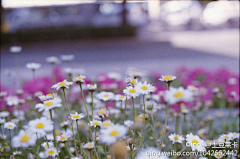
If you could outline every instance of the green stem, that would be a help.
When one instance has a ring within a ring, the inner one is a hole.
[[[123,125],[124,125],[125,118],[126,110],[127,103],[127,99],[126,97],[125,106],[124,112]]]
[[[90,120],[88,111],[87,107],[84,96],[82,88],[82,86],[83,85],[79,84],[81,91],[82,96],[85,107],[87,113],[88,121],[90,124]],[[90,135],[89,136],[90,141],[92,136],[91,128],[89,128],[89,133]]]
[[[82,156],[81,142],[79,133],[78,124],[77,120],[76,119],[77,130],[79,142],[79,148]]]
[[[95,141],[94,145],[94,149],[97,157],[97,159],[99,159],[97,150],[96,145],[96,136],[97,126],[95,129],[95,140],[93,141]]]
[[[133,110],[133,113],[134,117],[133,115],[134,121],[135,123],[135,109],[134,102],[134,98],[132,97]]]
[[[151,113],[151,117],[153,125],[154,131],[154,136],[156,141],[156,145],[158,148],[157,143],[157,135],[155,126],[154,119],[151,111],[150,115]]]
[[[145,95],[143,93],[143,98],[144,112],[144,127],[145,127],[146,122],[145,119]],[[142,133],[141,144],[141,146],[143,146],[144,134],[144,132],[145,128],[144,128]]]
[[[92,121],[93,119],[93,112],[94,108],[93,103],[93,91],[91,91],[91,95],[92,103],[91,101],[92,111]]]
[[[70,118],[71,124],[73,135],[74,142],[76,155],[77,157],[77,149],[75,136],[73,128],[73,124],[71,119]],[[69,117],[71,117],[70,111],[67,101],[64,87],[62,90],[63,90],[64,98],[65,98],[65,102],[67,106],[69,114]]]
[[[167,102],[167,106],[166,110],[165,121],[163,132],[162,138],[161,141],[161,146],[163,144],[164,136],[166,131],[167,119],[168,114],[169,102]],[[170,87],[170,83],[168,83],[168,91]],[[161,151],[162,146],[160,149]]]
[[[190,133],[189,132],[188,124],[186,116],[186,113],[184,113],[184,120],[186,127],[186,134]]]
[[[74,157],[74,156],[71,152],[68,145],[68,139],[65,143],[66,148],[68,153],[70,156],[70,157]],[[77,150],[76,149],[76,151],[77,151]]]
[[[54,144],[57,149],[56,137],[55,130],[55,124],[53,119],[52,110],[53,109],[48,110],[50,111],[50,115],[51,119],[53,122],[54,123],[53,126],[54,127],[53,130]]]

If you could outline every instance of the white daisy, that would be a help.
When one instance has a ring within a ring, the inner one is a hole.
[[[200,139],[197,135],[193,135],[192,133],[186,135],[186,140],[189,146],[190,145],[192,149],[192,151],[198,150],[196,151],[203,151],[207,150],[205,148],[204,140]]]
[[[14,150],[13,155],[22,155],[22,152],[20,151],[15,151]]]
[[[7,105],[10,106],[15,106],[19,104],[19,100],[17,96],[8,96],[6,99]]]
[[[90,126],[95,126],[93,127],[101,126],[102,122],[98,120],[93,119],[93,121],[90,121],[89,127]]]
[[[61,55],[60,57],[62,61],[68,62],[72,61],[75,57],[74,55],[70,54],[68,55]]]
[[[147,147],[147,148],[140,150],[137,154],[135,158],[136,159],[159,159],[160,153],[161,153],[160,150],[154,147]],[[161,155],[160,159],[162,157]]]
[[[103,121],[101,124],[101,128],[106,128],[110,126],[115,125],[109,120],[105,120],[107,121]]]
[[[40,103],[36,104],[35,109],[38,109],[39,112],[44,111],[42,110],[48,111],[56,107],[60,107],[62,106],[61,101],[61,99],[59,98],[54,98],[54,99],[46,101],[45,101],[42,103]]]
[[[95,91],[97,88],[97,84],[93,83],[95,84],[87,84],[87,87],[89,91]]]
[[[32,134],[32,133],[33,132],[29,131],[20,130],[17,136],[14,136],[12,140],[12,147],[17,148],[15,147],[28,148],[30,146],[35,146],[37,138],[36,139],[36,134]]]
[[[22,51],[22,47],[20,46],[11,46],[9,51],[13,53],[18,53]]]
[[[127,88],[123,90],[123,93],[126,95],[124,96],[129,96],[135,98],[140,95],[140,92],[139,92],[134,88],[131,86],[127,87]]]
[[[45,152],[49,158],[49,156],[50,156],[54,157],[58,155],[59,152],[58,152],[56,148],[52,147],[48,148],[47,149],[46,147]]]
[[[83,145],[84,150],[85,149],[93,149],[94,147],[94,142],[89,142]]]
[[[103,118],[108,117],[109,113],[109,111],[105,109],[100,109],[97,111],[97,115],[101,118]]]
[[[52,93],[54,94],[41,95],[37,97],[42,101],[44,101],[56,98],[57,96],[58,98],[57,93]]]
[[[7,111],[2,111],[1,113],[0,111],[0,116],[1,118],[5,118],[9,116],[11,114]]]
[[[220,138],[221,139],[225,139],[223,140],[229,141],[233,139],[232,135],[230,133],[228,134],[224,134],[220,135],[219,139]]]
[[[149,84],[145,81],[144,83],[140,82],[137,83],[135,87],[138,93],[139,92],[143,94],[147,94],[151,93],[155,91],[155,87],[150,84]]]
[[[38,118],[29,122],[28,125],[29,125],[29,129],[34,133],[40,133],[41,135],[45,135],[47,131],[48,132],[49,132],[53,130],[53,124],[54,124],[52,120],[45,117],[41,117],[41,118],[38,119]]]
[[[4,97],[8,94],[7,93],[6,91],[0,91],[0,97]]]
[[[70,114],[71,119],[74,120],[79,120],[83,118],[84,118],[84,116],[81,112],[79,115],[76,111],[75,114]]]
[[[198,91],[199,89],[193,85],[189,85],[188,84],[187,89],[193,92],[196,97],[198,95]]]
[[[123,95],[118,94],[116,95],[115,96],[115,100],[118,101],[123,101],[127,100],[127,97]]]
[[[180,135],[173,133],[174,134],[171,134],[168,136],[169,140],[170,140],[174,143],[172,144],[177,143],[183,143],[184,139],[185,138],[181,135]]]
[[[11,130],[13,130],[16,126],[17,125],[13,122],[8,122],[4,123],[4,128]]]
[[[59,57],[53,56],[49,56],[51,57],[47,57],[46,60],[47,62],[53,65],[60,63],[59,59],[57,58]]]
[[[220,159],[224,156],[222,152],[220,151],[216,151],[214,155],[215,158]]]
[[[0,118],[0,125],[5,123],[6,121],[4,118]]]
[[[76,76],[72,78],[73,82],[77,83],[78,85],[78,83],[83,84],[86,77],[87,76],[80,75],[78,76]]]
[[[230,132],[229,134],[232,138],[233,139],[239,139],[239,133],[235,132]]]
[[[118,124],[110,126],[105,129],[101,129],[100,132],[100,136],[99,138],[102,143],[107,143],[105,144],[109,145],[116,142],[118,139],[123,138],[126,134],[128,130],[126,127]]]
[[[166,82],[171,82],[177,78],[176,76],[168,75],[162,75],[162,77],[158,80],[168,83]]]
[[[26,64],[26,68],[30,69],[30,70],[34,71],[40,68],[41,68],[41,64],[40,63],[36,63],[32,62],[34,63],[28,63]]]
[[[107,92],[103,91],[99,93],[99,95],[98,93],[96,97],[101,100],[106,101],[113,100],[114,98],[114,94],[111,92]]]
[[[129,128],[133,126],[134,122],[130,120],[125,120],[124,123],[125,126]]]
[[[156,113],[154,112],[158,111],[157,103],[155,101],[149,100],[150,101],[146,101],[145,104],[145,112],[148,113]],[[142,106],[143,112],[144,110],[144,106]]]
[[[109,110],[109,111],[111,115],[115,117],[116,118],[118,118],[120,113],[122,112],[118,109],[112,108]]]
[[[177,88],[171,87],[170,88],[167,92],[166,90],[165,101],[167,101],[170,103],[168,104],[173,104],[184,101],[188,102],[193,100],[193,92],[189,90],[187,90],[182,87]]]
[[[68,82],[65,78],[65,80],[56,84],[51,87],[52,88],[57,89],[55,90],[59,90],[61,88],[65,88],[69,89],[69,85],[70,86],[74,83],[72,82]]]
[[[54,143],[51,141],[49,142],[48,140],[47,142],[43,142],[41,145],[44,149],[52,147],[54,147]]]
[[[59,136],[57,136],[57,141],[59,142],[63,142],[67,141],[70,136],[71,138],[71,136],[68,132],[64,132]]]
[[[38,156],[42,159],[44,159],[48,157],[48,156],[44,150],[44,152],[42,151],[40,152],[39,152]]]
[[[137,84],[138,80],[139,79],[135,79],[131,77],[125,77],[125,81],[129,86],[133,86]]]

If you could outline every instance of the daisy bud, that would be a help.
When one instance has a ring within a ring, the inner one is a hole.
[[[91,84],[87,84],[87,87],[90,92],[94,92],[97,88],[97,86],[94,82],[94,84],[89,85]]]
[[[161,126],[161,122],[157,122],[156,125],[157,128],[160,128]]]
[[[21,89],[17,89],[16,92],[16,94],[21,95],[23,94],[23,90]]]
[[[117,159],[125,158],[127,152],[126,145],[123,141],[119,141],[118,139],[118,141],[110,146],[111,151],[112,155],[116,158],[114,159]]]
[[[187,109],[183,109],[180,111],[184,114],[190,113],[189,112],[189,110]]]
[[[87,76],[80,75],[78,76],[76,76],[72,78],[73,82],[75,82],[77,84],[83,84],[86,77]]]
[[[15,54],[21,52],[22,51],[22,47],[20,46],[11,46],[10,48],[10,52],[15,53]]]
[[[153,105],[148,105],[147,108],[148,110],[152,110],[153,109]]]

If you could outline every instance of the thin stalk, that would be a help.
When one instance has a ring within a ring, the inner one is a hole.
[[[65,143],[66,149],[67,147],[67,151],[70,156],[70,157],[74,157],[74,156],[71,152],[68,145],[68,139]],[[77,151],[77,150],[76,149],[76,151]]]
[[[127,99],[126,97],[125,106],[124,112],[123,125],[124,125],[125,118],[126,110],[127,103]]]
[[[77,130],[79,142],[79,148],[82,156],[81,142],[79,132],[78,126],[78,122],[77,121],[79,120],[76,120]]]
[[[94,111],[93,102],[93,91],[91,91],[91,97],[92,103],[91,101],[92,111],[92,121],[93,119],[93,109]]]
[[[161,144],[163,144],[164,137],[166,130],[167,120],[168,110],[169,106],[169,102],[167,102],[167,106],[166,110],[165,121],[163,132],[162,139],[161,140]],[[168,91],[170,87],[170,83],[168,83]],[[163,147],[160,147],[160,151],[161,149]]]
[[[55,130],[55,122],[53,125],[53,128],[54,126],[53,130],[54,144],[57,149],[56,137]],[[52,114],[52,109],[49,110],[50,114],[51,120],[54,122]]]
[[[96,147],[96,136],[97,126],[95,129],[95,137],[94,144],[94,148],[97,158],[98,159],[99,159],[98,154]]]
[[[154,136],[156,141],[156,145],[158,148],[157,143],[157,135],[155,126],[154,119],[151,111],[150,115],[151,113],[151,117],[153,125],[154,131]]]
[[[184,113],[184,120],[186,127],[186,133],[188,134],[189,133],[189,129],[187,120],[186,113]]]
[[[73,128],[73,124],[71,119],[70,122],[71,120],[71,125],[72,129],[74,142],[76,155],[77,157],[77,149],[75,136]],[[61,90],[63,90],[64,98],[65,98],[65,102],[67,106],[69,114],[70,117],[71,115],[70,114],[70,110],[68,105],[65,92],[64,88]]]
[[[179,129],[180,117],[180,113],[179,112],[180,108],[180,104],[178,103],[177,111],[176,116],[175,130],[175,133],[178,134],[179,134]]]
[[[133,115],[134,121],[135,123],[135,109],[134,102],[134,98],[132,97],[133,110],[133,113],[134,117]]]
[[[145,117],[145,95],[143,93],[143,98],[144,112],[144,127],[145,127],[146,122]],[[144,132],[145,128],[144,128],[142,133],[141,144],[141,146],[143,146],[144,134]]]
[[[84,96],[82,88],[82,86],[83,85],[79,84],[81,91],[82,96],[85,107],[87,113],[88,121],[90,124],[90,120],[88,111],[87,107]],[[89,132],[90,135],[89,138],[90,140],[92,135],[91,129],[90,127]]]

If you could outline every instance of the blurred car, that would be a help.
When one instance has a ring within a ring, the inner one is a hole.
[[[203,24],[208,27],[215,26],[222,26],[228,23],[235,23],[239,24],[239,2],[237,1],[218,1],[216,2],[212,2],[208,3],[206,7],[203,12],[202,19]]]
[[[168,1],[170,2],[166,2],[161,5],[160,20],[161,23],[166,27],[180,27],[180,26],[188,28],[190,27],[190,28],[194,25],[201,25],[200,21],[200,17],[202,13],[202,8],[201,4],[197,1]]]

